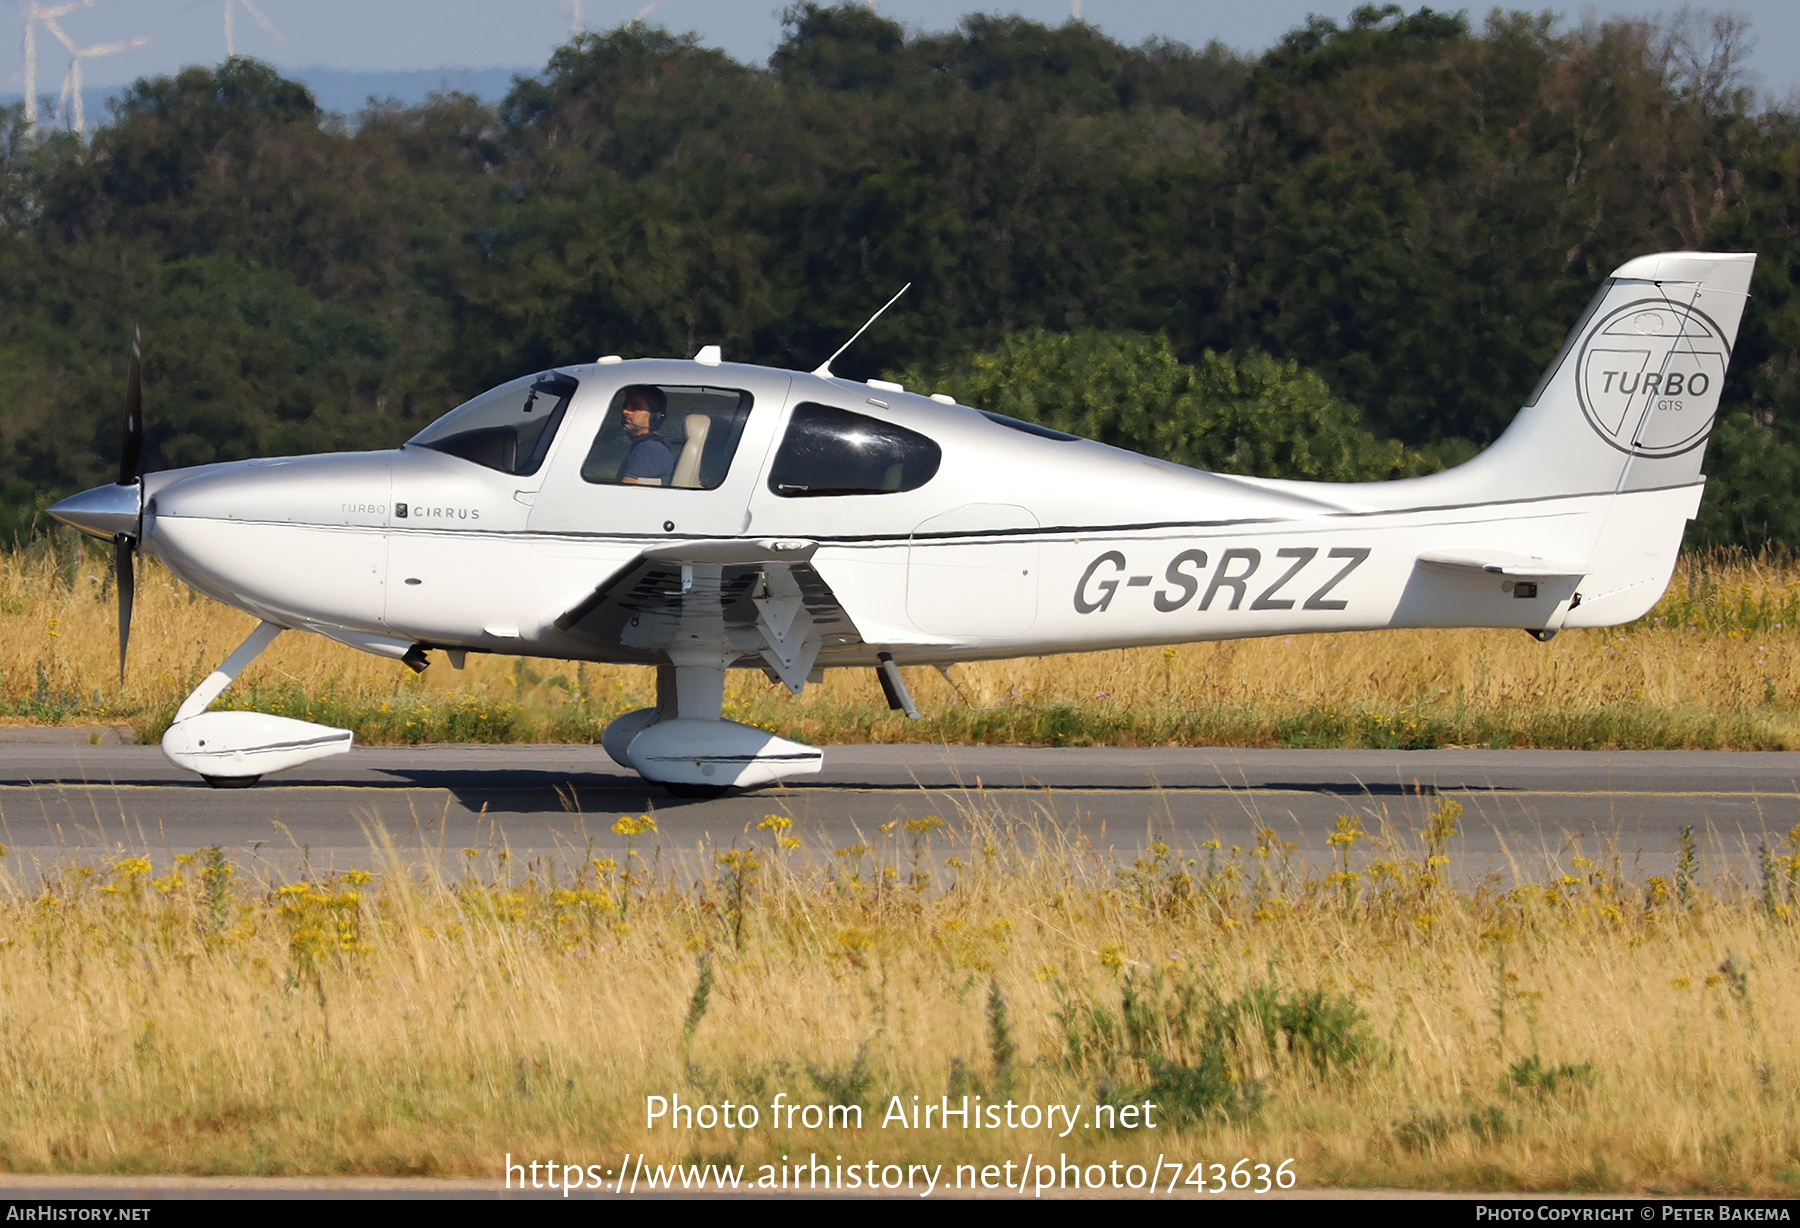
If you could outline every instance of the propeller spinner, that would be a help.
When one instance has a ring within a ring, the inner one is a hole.
[[[47,509],[52,516],[92,536],[111,541],[114,545],[115,567],[119,606],[120,678],[123,683],[135,592],[134,556],[141,536],[142,510],[142,485],[139,472],[143,436],[142,416],[140,334],[134,329],[122,432],[119,476],[116,484],[94,488],[67,498]]]

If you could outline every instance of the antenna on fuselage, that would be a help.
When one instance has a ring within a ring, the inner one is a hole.
[[[831,364],[839,357],[903,295],[911,286],[910,281],[885,304],[848,340],[816,369],[811,373],[816,376],[832,378]]]

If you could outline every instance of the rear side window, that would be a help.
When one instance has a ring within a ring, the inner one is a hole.
[[[868,416],[817,403],[802,403],[795,409],[772,466],[768,485],[777,496],[789,497],[892,493],[914,490],[928,482],[938,470],[942,452],[936,442],[912,430]]]
[[[409,443],[452,455],[501,472],[521,476],[535,474],[543,462],[569,403],[579,384],[575,378],[553,371],[504,384],[461,405],[415,436]]]

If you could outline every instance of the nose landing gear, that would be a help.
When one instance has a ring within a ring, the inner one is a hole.
[[[256,784],[263,775],[350,750],[353,739],[351,731],[264,713],[236,711],[207,712],[206,708],[285,629],[265,620],[182,704],[161,743],[165,755],[178,766],[196,772],[213,788],[245,788]]]

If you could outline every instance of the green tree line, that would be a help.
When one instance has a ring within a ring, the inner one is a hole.
[[[1314,17],[1256,57],[1160,40],[1126,47],[1087,25],[972,15],[952,31],[910,32],[860,6],[800,4],[768,66],[743,64],[688,37],[639,23],[574,39],[494,106],[455,93],[412,107],[380,102],[351,118],[322,114],[304,87],[246,58],[136,82],[91,139],[26,133],[18,106],[0,124],[0,513],[16,531],[44,501],[111,473],[129,330],[144,329],[150,464],[161,468],[257,454],[392,446],[467,396],[517,374],[605,354],[686,355],[718,342],[732,359],[811,369],[904,281],[915,289],[837,365],[851,376],[906,373],[979,404],[1213,469],[1331,479],[1413,473],[1469,455],[1503,430],[1599,280],[1627,257],[1669,247],[1756,250],[1761,258],[1709,459],[1713,479],[1695,536],[1715,543],[1800,545],[1800,115],[1758,106],[1739,71],[1748,32],[1732,19],[1563,23],[1550,15],[1496,12],[1479,25],[1460,15],[1366,4],[1341,22]]]

